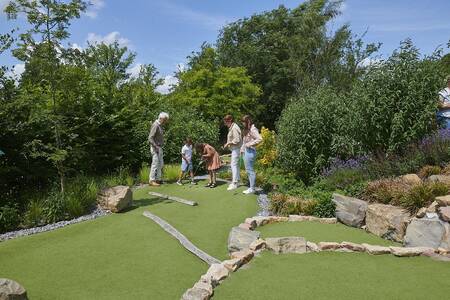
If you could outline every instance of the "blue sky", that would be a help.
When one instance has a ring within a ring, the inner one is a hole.
[[[136,71],[141,63],[153,63],[169,84],[174,82],[173,72],[186,61],[186,56],[197,50],[203,41],[214,42],[222,26],[237,19],[284,5],[291,8],[296,6],[303,1],[247,0],[192,0],[188,1],[172,0],[134,0],[130,1],[110,0],[91,0],[92,5],[82,18],[73,22],[69,42],[78,47],[85,47],[88,40],[109,42],[115,39],[137,53],[136,63],[131,71]],[[450,40],[450,0],[421,1],[391,0],[346,0],[342,8],[342,15],[331,25],[331,29],[348,22],[355,33],[360,34],[368,30],[364,40],[368,42],[382,42],[381,55],[388,55],[398,46],[401,40],[410,37],[424,54],[430,54],[438,45],[444,45]],[[21,25],[23,21],[8,22],[3,13],[0,17],[0,31],[5,32],[10,28]],[[6,53],[0,56],[1,64],[15,65],[19,63]],[[3,7],[9,0],[0,0],[0,7]],[[17,65],[18,73],[23,66]]]

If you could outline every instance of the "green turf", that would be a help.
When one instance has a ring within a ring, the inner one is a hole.
[[[287,299],[428,299],[448,299],[450,294],[450,285],[447,280],[450,276],[450,263],[438,262],[425,257],[399,258],[389,255],[372,256],[364,253],[336,253],[328,252],[294,255],[277,255],[266,252],[254,259],[248,269],[242,269],[235,273],[216,289],[214,299],[243,299],[247,300],[258,299],[272,300]]]
[[[363,230],[346,226],[342,224],[323,224],[316,222],[285,222],[281,223],[277,223],[263,226],[256,229],[260,231],[263,237],[301,236],[309,241],[316,242],[326,241],[329,242],[341,242],[345,241],[357,243],[365,243],[377,245],[400,245],[397,243],[385,240],[372,234],[368,233]]]
[[[225,186],[221,186],[215,190],[208,189],[198,186],[194,187],[170,185],[155,190],[168,193],[199,202],[199,206],[192,207],[147,196],[148,189],[138,190],[134,195],[138,207],[125,213],[113,215],[69,226],[62,229],[0,243],[0,277],[15,279],[26,287],[31,299],[179,299],[186,289],[192,286],[207,269],[207,265],[181,247],[179,243],[151,220],[141,215],[144,210],[148,210],[165,219],[183,233],[202,249],[220,259],[226,256],[226,241],[230,228],[256,212],[256,197],[241,195],[242,188],[234,193],[227,192]]]

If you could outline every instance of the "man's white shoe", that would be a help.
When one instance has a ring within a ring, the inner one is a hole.
[[[243,190],[243,194],[254,194],[255,192],[255,190],[250,188],[248,189],[244,191]]]
[[[232,184],[229,185],[227,189],[229,191],[234,190],[238,188],[237,184],[232,183]]]

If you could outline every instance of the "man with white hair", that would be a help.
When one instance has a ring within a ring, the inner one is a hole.
[[[169,115],[165,112],[161,112],[157,120],[152,124],[148,138],[149,143],[151,148],[152,160],[149,182],[151,186],[159,186],[162,182],[161,178],[162,174],[162,169],[164,164],[163,157],[163,152],[162,147],[164,143],[164,131],[162,126],[167,123],[169,119]]]

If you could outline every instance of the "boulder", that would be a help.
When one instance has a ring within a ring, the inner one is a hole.
[[[409,257],[422,255],[423,253],[427,253],[434,252],[434,249],[429,247],[390,247],[391,251],[392,254],[399,257]]]
[[[241,262],[241,264],[245,264],[249,262],[254,256],[254,252],[250,250],[243,250],[235,252],[234,252],[230,255],[232,259],[239,259]]]
[[[432,182],[438,182],[446,184],[450,184],[450,176],[444,175],[430,175],[432,176],[428,177],[427,181]]]
[[[436,201],[438,202],[439,206],[450,206],[450,195],[446,195],[448,196],[440,196],[435,198]]]
[[[438,210],[438,214],[439,216],[443,221],[450,222],[450,206],[446,206],[444,207],[440,207]]]
[[[422,218],[426,215],[427,209],[428,208],[423,207],[421,208],[420,208],[418,212],[416,214],[416,218]]]
[[[132,193],[131,189],[127,186],[114,186],[116,187],[106,188],[100,191],[97,196],[97,200],[100,206],[104,209],[109,210],[115,213],[120,212],[132,206]]]
[[[16,281],[4,278],[0,278],[0,299],[3,300],[26,300],[28,299],[26,290],[18,283]]]
[[[247,223],[242,223],[238,225],[238,227],[248,230],[252,230],[256,227],[253,227],[251,224]]]
[[[340,245],[343,249],[347,249],[356,252],[365,252],[366,249],[365,248],[363,245],[350,242],[343,241]]]
[[[266,248],[278,254],[285,253],[306,253],[306,240],[302,237],[280,237],[276,238],[266,238]]]
[[[319,252],[321,251],[318,245],[317,244],[313,242],[307,241],[306,244],[307,252]]]
[[[368,206],[366,214],[366,230],[370,232],[383,238],[399,242],[403,241],[403,238],[405,234],[405,230],[410,217],[409,213],[404,210],[404,209],[390,205],[380,204],[372,204]]]
[[[205,282],[209,284],[214,287],[219,285],[221,281],[222,281],[229,276],[230,270],[222,264],[212,264],[208,270],[206,274],[205,274],[201,277],[201,281]]]
[[[265,248],[266,244],[266,242],[265,241],[261,239],[257,239],[257,240],[251,243],[249,247],[250,250],[255,251],[261,250]]]
[[[207,290],[198,288],[190,288],[182,295],[181,299],[184,300],[206,300],[210,299],[211,296]]]
[[[376,245],[372,245],[364,243],[362,245],[366,250],[366,252],[372,255],[390,254],[391,253],[391,249],[388,247],[380,246]]]
[[[341,248],[341,245],[339,243],[333,242],[320,242],[319,241],[318,246],[321,251],[330,250],[336,250]]]
[[[440,247],[446,249],[450,249],[450,225],[448,222],[444,222],[436,218],[431,219],[425,218],[420,219],[414,218],[409,225],[406,230],[406,234],[404,240],[405,246],[412,247],[430,247],[436,249]]]
[[[416,174],[407,174],[399,177],[401,181],[409,185],[414,185],[421,184],[422,182],[421,178]]]
[[[211,296],[213,295],[213,288],[211,284],[204,282],[200,279],[197,283],[194,284],[193,288],[196,289],[202,289],[207,291],[210,297]]]
[[[245,229],[238,227],[233,227],[230,232],[229,234],[228,243],[228,251],[231,252],[239,251],[244,249],[248,249],[250,245],[260,237],[260,232],[256,231],[253,231]]]
[[[248,229],[252,230],[256,228],[257,226],[256,220],[255,220],[252,218],[246,218],[245,222],[244,223],[249,225],[250,228]]]
[[[368,206],[366,202],[355,198],[340,195],[335,193],[332,200],[336,205],[336,216],[339,221],[349,226],[356,227],[360,227],[364,225],[364,223],[366,212]]]

